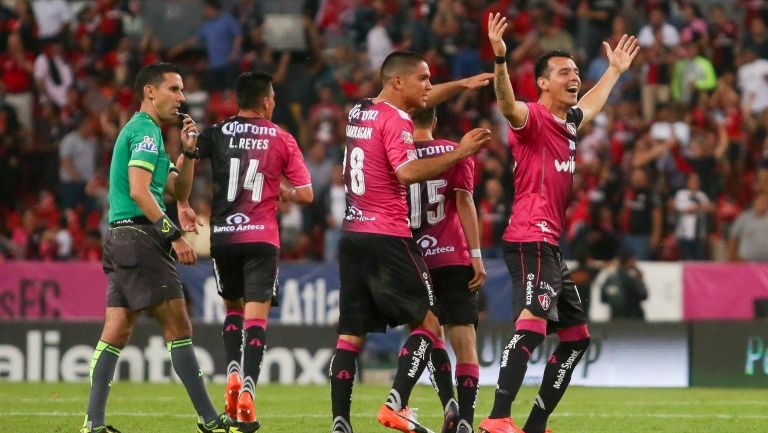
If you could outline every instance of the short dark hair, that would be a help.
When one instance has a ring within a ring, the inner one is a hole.
[[[415,127],[420,128],[431,128],[433,122],[436,117],[436,111],[435,107],[430,107],[420,110],[416,110],[411,113],[411,117]]]
[[[181,74],[179,68],[175,65],[168,63],[158,62],[146,66],[141,69],[137,75],[135,80],[134,89],[140,101],[142,101],[144,97],[143,90],[146,85],[151,85],[155,87],[159,86],[164,81],[164,74],[169,73]]]
[[[380,76],[382,84],[392,78],[395,74],[409,72],[417,67],[422,62],[426,62],[422,55],[409,51],[395,51],[386,57],[381,67]]]
[[[535,74],[535,79],[538,79],[540,77],[545,77],[548,73],[549,66],[548,63],[551,58],[558,57],[563,57],[575,60],[573,56],[568,51],[564,50],[555,49],[544,54],[536,61],[534,70]]]
[[[269,96],[272,85],[273,77],[268,73],[250,71],[242,73],[237,79],[235,87],[236,98],[239,107],[244,109],[253,108],[258,98]]]

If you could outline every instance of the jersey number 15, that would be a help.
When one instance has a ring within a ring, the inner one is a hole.
[[[430,180],[425,182],[427,191],[427,206],[437,204],[436,209],[427,211],[426,216],[427,223],[434,226],[445,218],[445,196],[440,193],[439,189],[445,187],[448,182],[444,179],[437,180]],[[422,220],[422,214],[421,183],[415,183],[410,185],[410,224],[411,228],[416,229],[420,228]]]

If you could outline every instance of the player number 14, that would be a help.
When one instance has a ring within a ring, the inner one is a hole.
[[[258,172],[259,161],[256,159],[250,159],[249,164],[244,181],[243,188],[252,191],[251,198],[253,202],[260,202],[262,197],[262,192],[264,180],[264,174]],[[227,192],[227,200],[231,202],[235,200],[237,194],[240,165],[240,160],[236,158],[230,158],[230,173]]]

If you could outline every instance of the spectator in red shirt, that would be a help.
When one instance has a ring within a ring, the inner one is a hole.
[[[8,38],[7,44],[8,52],[0,54],[0,67],[2,71],[2,80],[6,89],[5,102],[14,108],[19,122],[23,129],[32,131],[33,107],[34,102],[33,91],[34,79],[33,75],[34,55],[25,49],[19,33],[11,33]]]

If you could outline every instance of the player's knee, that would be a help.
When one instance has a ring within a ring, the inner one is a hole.
[[[590,344],[591,338],[586,324],[579,325],[563,329],[558,331],[558,335],[562,344],[566,344],[576,350],[586,350]]]
[[[429,330],[433,335],[437,336],[441,335],[441,326],[439,320],[435,314],[429,309],[424,319],[419,323],[411,324],[410,326],[412,330],[422,328]]]

